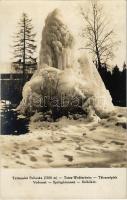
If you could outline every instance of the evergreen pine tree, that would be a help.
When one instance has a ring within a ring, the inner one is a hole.
[[[35,66],[36,68],[36,55],[35,57],[36,49],[36,43],[35,39],[36,33],[33,32],[32,19],[29,19],[26,13],[23,13],[21,18],[18,24],[18,30],[16,34],[15,32],[14,38],[13,53],[14,57],[14,61],[12,64],[13,69],[14,69],[17,71],[22,71],[24,79],[26,77],[24,76],[32,70]]]

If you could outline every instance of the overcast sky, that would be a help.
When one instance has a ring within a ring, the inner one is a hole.
[[[37,43],[38,47],[37,52],[37,56],[40,46],[41,34],[45,19],[49,12],[58,7],[61,11],[65,20],[76,39],[76,48],[81,47],[81,42],[79,36],[80,30],[82,25],[82,21],[80,16],[78,7],[82,2],[87,10],[89,4],[89,0],[79,1],[38,1],[32,0],[24,1],[26,0],[18,1],[8,0],[0,1],[0,31],[1,29],[0,36],[0,71],[8,71],[7,64],[11,62],[11,57],[12,57],[10,45],[12,44],[12,36],[16,29],[17,23],[21,16],[24,11],[32,18],[34,27],[35,27],[35,32],[37,32]],[[103,4],[105,13],[109,19],[110,23],[110,26],[114,28],[114,32],[115,32],[117,36],[116,40],[117,39],[121,41],[119,48],[115,53],[115,57],[112,63],[121,66],[126,59],[126,0],[101,0],[102,4]]]

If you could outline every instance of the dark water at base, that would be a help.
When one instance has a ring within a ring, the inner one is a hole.
[[[14,112],[14,104],[13,106],[10,102],[9,104],[4,103],[2,106],[2,108],[0,112],[1,123],[1,127],[0,134],[3,135],[16,135],[25,134],[29,132],[29,128],[28,126],[29,120],[26,118],[19,118],[18,114],[15,110]]]

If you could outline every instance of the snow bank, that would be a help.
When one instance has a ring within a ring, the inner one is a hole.
[[[83,55],[79,57],[73,56],[76,55],[74,45],[74,39],[72,35],[69,31],[67,26],[62,22],[62,17],[58,8],[48,15],[48,16],[45,22],[45,26],[42,33],[42,37],[40,53],[40,59],[39,66],[37,70],[29,82],[26,83],[23,89],[23,99],[17,109],[22,113],[31,115],[36,112],[40,112],[50,110],[52,111],[52,115],[56,115],[58,117],[62,115],[68,115],[68,113],[85,112],[92,119],[98,115],[101,116],[102,113],[110,112],[113,108],[112,101],[111,97],[109,93],[106,89],[102,80],[97,70],[93,64],[89,61],[87,57]]]

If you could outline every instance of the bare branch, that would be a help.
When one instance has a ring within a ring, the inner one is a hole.
[[[117,44],[117,42],[114,42],[114,33],[113,29],[110,30],[108,26],[109,23],[107,19],[104,14],[103,8],[99,0],[91,0],[90,3],[90,9],[89,13],[85,13],[87,12],[82,8],[80,8],[80,13],[82,17],[84,22],[84,26],[82,32],[82,37],[85,38],[85,45],[84,49],[87,49],[93,56],[97,60],[98,66],[101,66],[102,59],[106,61],[112,58],[114,54],[113,53],[114,48]]]

